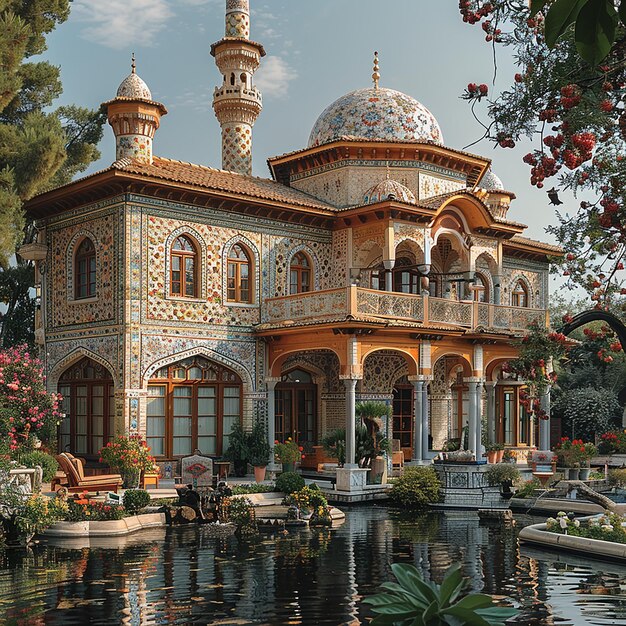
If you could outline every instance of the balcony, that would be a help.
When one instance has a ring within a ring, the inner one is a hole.
[[[465,301],[457,301],[426,296],[380,291],[350,286],[342,288],[303,293],[265,300],[262,315],[262,324],[300,325],[313,322],[336,321],[349,317],[358,321],[378,321],[417,322],[426,327],[448,327],[470,330],[480,327],[508,331],[524,331],[533,321],[548,326],[547,310],[507,306]]]

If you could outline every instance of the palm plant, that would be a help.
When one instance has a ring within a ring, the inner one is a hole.
[[[398,582],[387,582],[380,587],[385,591],[366,598],[364,602],[372,606],[372,611],[378,615],[370,622],[371,626],[503,626],[506,620],[518,613],[516,608],[495,606],[491,596],[478,593],[474,593],[462,596],[465,583],[458,564],[449,569],[441,585],[424,580],[420,572],[412,565],[395,563],[391,566],[394,575]]]

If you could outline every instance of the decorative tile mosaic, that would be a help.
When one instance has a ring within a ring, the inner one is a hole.
[[[465,184],[466,183],[433,176],[420,173],[419,180],[419,189],[418,198],[423,199],[454,191],[465,189]]]
[[[118,135],[116,139],[116,156],[117,160],[125,158],[135,159],[146,162],[150,162],[152,158],[152,138],[142,135]]]
[[[443,143],[443,135],[435,118],[429,110],[412,97],[392,89],[378,88],[367,88],[351,92],[341,97],[327,107],[318,118],[310,134],[308,146],[313,147],[347,136],[368,139],[411,141]]]
[[[392,394],[395,382],[403,376],[408,375],[408,366],[404,357],[397,352],[389,350],[381,350],[370,354],[365,358],[363,369],[363,378],[357,385],[357,389],[360,393],[375,394]]]
[[[252,126],[241,122],[234,123],[222,123],[222,169],[249,175],[252,173]]]
[[[49,271],[46,280],[51,287],[48,291],[48,318],[45,325],[49,328],[114,320],[116,316],[117,296],[117,271],[114,244],[118,234],[116,214],[109,214],[98,218],[88,219],[60,228],[49,228],[48,233],[48,240],[50,259]],[[97,273],[96,278],[96,297],[84,300],[74,300],[74,253],[77,246],[86,235],[91,238],[96,248]]]

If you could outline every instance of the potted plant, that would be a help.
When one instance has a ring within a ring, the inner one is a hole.
[[[590,463],[591,459],[597,455],[597,447],[593,443],[589,442],[583,445],[584,451],[581,451],[580,458],[580,472],[579,476],[580,480],[589,480],[590,472],[591,472]]]
[[[303,448],[298,446],[296,442],[289,437],[283,444],[278,441],[275,441],[274,450],[276,460],[282,464],[283,472],[291,471],[291,472],[295,471],[295,464],[302,458]]]
[[[520,478],[520,472],[516,465],[512,464],[503,463],[490,466],[485,473],[488,484],[492,486],[500,486],[502,497],[507,499],[513,496],[511,488],[514,482]]]
[[[486,455],[488,463],[493,464],[498,463],[498,457],[500,452],[504,453],[504,448],[503,444],[497,443],[488,443],[485,445]]]
[[[357,403],[355,409],[355,414],[361,421],[365,429],[365,434],[363,438],[363,453],[359,463],[363,467],[371,467],[370,478],[372,482],[384,484],[387,478],[387,465],[384,455],[390,451],[389,441],[383,435],[384,430],[383,425],[391,414],[391,406],[385,402],[371,400]]]
[[[150,448],[140,434],[136,433],[128,436],[119,435],[114,440],[107,443],[100,451],[100,462],[108,464],[112,469],[117,470],[123,479],[123,488],[139,488],[141,472],[153,472],[155,465],[155,459],[150,453]]]
[[[234,474],[239,477],[246,476],[248,459],[248,437],[241,424],[235,424],[232,428],[228,439],[229,443],[227,448],[224,453],[224,457],[233,463]]]
[[[268,462],[271,451],[264,425],[257,421],[248,435],[248,460],[254,466],[255,480],[258,484],[265,480],[266,467]]]

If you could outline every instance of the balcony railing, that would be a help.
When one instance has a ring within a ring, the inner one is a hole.
[[[355,318],[370,318],[375,319],[420,322],[427,327],[431,322],[433,326],[448,325],[472,330],[478,326],[508,330],[525,330],[533,322],[548,325],[548,318],[546,310],[490,304],[477,302],[457,301],[426,296],[374,290],[350,286],[342,288],[302,293],[265,300],[262,315],[262,323],[273,324],[281,323],[298,324],[319,320],[343,318],[349,315]]]

